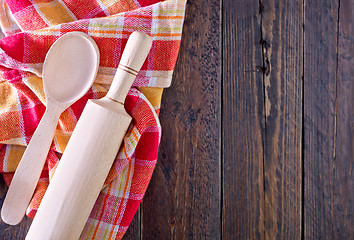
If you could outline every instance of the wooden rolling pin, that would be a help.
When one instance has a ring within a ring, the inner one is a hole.
[[[106,96],[98,100],[90,100],[85,107],[52,179],[26,237],[27,240],[77,240],[81,233],[113,163],[131,120],[130,116],[126,112],[123,105],[127,94],[133,82],[148,54],[152,43],[151,38],[144,33],[134,32],[129,38],[112,84]]]

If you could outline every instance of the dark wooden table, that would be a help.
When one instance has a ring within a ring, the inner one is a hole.
[[[190,0],[187,5],[186,16],[180,52],[172,86],[164,92],[161,113],[163,133],[158,162],[146,195],[124,239],[320,239],[354,239],[354,134],[354,99],[353,69],[354,63],[353,0],[299,0],[286,1],[262,0],[244,1]],[[26,219],[16,227],[0,224],[0,239],[23,239],[31,221]]]

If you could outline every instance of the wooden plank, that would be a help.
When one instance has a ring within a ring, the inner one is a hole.
[[[142,213],[142,239],[220,239],[220,137],[221,104],[220,99],[221,78],[220,73],[220,29],[220,1],[194,0],[196,1],[188,1],[180,51],[176,67],[172,86],[164,92],[160,117],[162,125],[162,137],[157,165],[143,202]]]
[[[5,240],[12,240],[25,239],[25,237],[32,221],[31,219],[26,216],[25,217],[18,225],[13,226],[5,224],[0,218],[0,239]],[[2,207],[2,204],[4,199],[2,198],[0,199]]]
[[[334,171],[333,228],[333,239],[352,239],[354,235],[354,154],[354,102],[354,36],[353,25],[354,0],[341,0],[339,9],[338,50],[337,85],[336,124],[336,139],[335,146]]]
[[[304,67],[304,239],[333,239],[333,202],[333,162],[335,143],[335,97],[336,81],[337,49],[338,1],[315,1],[307,0],[305,4],[304,60],[305,58]]]
[[[264,61],[265,121],[264,168],[264,184],[265,204],[264,208],[265,234],[266,239],[301,239],[302,181],[302,90],[303,46],[303,4],[301,0],[289,1],[261,0],[261,23]]]
[[[263,107],[263,96],[262,73],[256,71],[262,64],[262,48],[260,43],[261,34],[258,16],[258,1],[238,1],[224,0],[223,5],[223,87],[223,118],[222,122],[223,126],[222,135],[223,141],[222,145],[223,157],[223,216],[222,229],[223,239],[264,239],[264,226],[263,159],[263,147],[262,140],[264,124]]]
[[[25,239],[25,237],[32,221],[32,220],[25,216],[23,220],[18,225],[12,226],[7,224],[3,222],[1,218],[0,219],[0,239],[5,240]],[[7,188],[7,187],[1,173],[0,180],[0,209],[1,209],[4,199]]]
[[[353,91],[353,61],[353,2],[349,0],[340,1],[336,1],[328,4],[316,4],[311,1],[306,5],[305,34],[305,59],[309,59],[305,63],[305,193],[304,217],[305,223],[304,239],[351,239],[354,235],[354,199],[353,188],[354,184],[353,167],[353,127],[352,123],[353,115]]]

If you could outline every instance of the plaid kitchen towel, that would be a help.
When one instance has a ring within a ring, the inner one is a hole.
[[[0,25],[6,36],[0,40],[0,169],[8,185],[23,153],[45,110],[45,99],[41,76],[45,55],[54,41],[64,34],[71,31],[81,31],[92,37],[99,47],[100,53],[100,65],[95,83],[85,96],[74,104],[61,115],[54,139],[46,164],[27,212],[28,217],[33,218],[58,163],[60,155],[64,150],[69,138],[88,99],[96,99],[104,96],[112,81],[128,37],[134,31],[140,31],[149,34],[153,40],[152,48],[125,101],[125,107],[133,120],[107,179],[82,234],[81,239],[121,239],[127,229],[144,195],[156,163],[161,131],[158,116],[163,88],[169,87],[180,44],[186,0],[171,0],[167,1],[151,0],[87,0],[83,1],[65,0],[0,0]]]

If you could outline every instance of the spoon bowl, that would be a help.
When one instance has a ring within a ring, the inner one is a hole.
[[[53,139],[54,134],[60,115],[64,110],[81,97],[88,91],[94,80],[97,72],[99,60],[99,53],[98,48],[94,41],[84,33],[78,32],[70,32],[59,38],[51,47],[47,53],[43,68],[43,83],[47,104],[47,108],[20,161],[10,185],[1,210],[1,216],[4,222],[13,225],[18,224],[24,216],[38,182],[40,176]]]
[[[89,90],[96,75],[99,58],[99,54],[97,46],[92,39],[85,34],[80,32],[71,32],[64,35],[55,42],[51,47],[44,63],[43,72],[44,86],[46,97],[52,98],[58,102],[70,104],[80,98]]]

